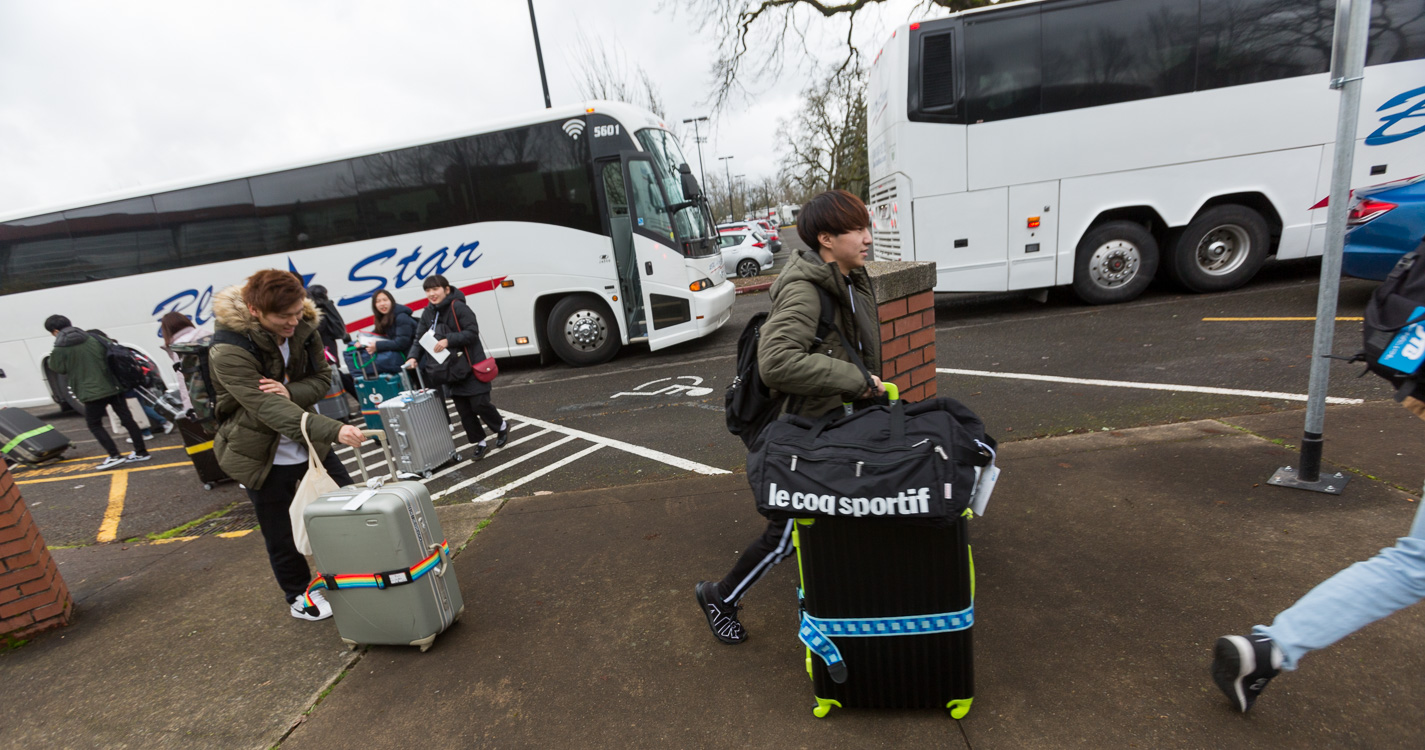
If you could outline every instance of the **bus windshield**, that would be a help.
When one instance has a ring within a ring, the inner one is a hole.
[[[684,194],[679,169],[680,165],[686,162],[676,139],[669,131],[658,129],[643,129],[636,134],[640,142],[653,158],[665,192],[671,204],[690,203],[674,215],[675,228],[680,238],[686,242],[712,238],[717,234],[706,212],[699,201],[694,200]]]

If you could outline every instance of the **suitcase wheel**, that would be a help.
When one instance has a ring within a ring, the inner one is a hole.
[[[964,718],[970,710],[973,698],[949,701],[946,707],[951,717],[958,720]]]
[[[838,701],[830,699],[816,698],[818,705],[813,711],[814,715],[818,718],[823,718],[827,716],[833,706],[840,707],[843,705]]]
[[[203,490],[211,490],[214,488],[215,484],[211,482],[207,482],[203,484]]]
[[[433,471],[427,468],[422,474],[423,478],[430,479],[433,475]]]

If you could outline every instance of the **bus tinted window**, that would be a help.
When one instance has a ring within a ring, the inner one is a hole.
[[[0,224],[0,295],[51,287],[70,283],[73,244],[63,214],[55,213]]]
[[[641,159],[628,162],[628,172],[631,180],[630,189],[635,225],[636,229],[655,237],[671,246],[674,241],[673,226],[651,162]]]
[[[357,203],[357,192],[351,162],[343,161],[250,178],[253,199],[261,225],[267,252],[276,253],[353,241],[365,238],[364,228],[360,224]]]
[[[66,274],[72,283],[125,276],[150,270],[163,270],[177,266],[177,258],[170,231],[159,226],[152,197],[143,197],[63,212],[73,241],[73,256]]]
[[[1048,5],[1043,11],[1043,112],[1054,112],[1192,91],[1196,53],[1197,2],[1180,0],[1110,0],[1057,7]]]
[[[153,197],[161,223],[172,228],[183,265],[210,263],[261,255],[266,253],[247,180],[243,179],[160,194]]]
[[[1203,0],[1201,8],[1202,40],[1196,88],[1200,90],[1323,73],[1329,69],[1335,16],[1335,0]]]
[[[446,142],[378,154],[353,160],[354,173],[364,222],[371,237],[382,237],[469,223],[477,219],[464,161],[456,142]]]
[[[1030,13],[996,15],[984,20],[966,22],[966,61],[969,122],[985,122],[1040,113],[1041,64],[1040,59],[1040,15],[1037,7]]]
[[[1405,61],[1425,58],[1425,0],[1377,0],[1372,5],[1372,17],[1367,64],[1373,65]]]
[[[594,233],[603,232],[596,208],[586,142],[565,132],[559,123],[551,122],[467,138],[463,142],[476,199],[476,210],[481,221],[528,221],[560,225]]]

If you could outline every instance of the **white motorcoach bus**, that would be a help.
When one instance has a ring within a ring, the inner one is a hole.
[[[383,288],[414,309],[426,305],[421,280],[439,272],[463,291],[480,320],[484,349],[495,358],[549,352],[576,366],[607,361],[624,343],[643,342],[654,350],[709,334],[729,320],[735,289],[725,276],[711,216],[673,135],[654,115],[629,105],[602,101],[550,110],[443,138],[286,166],[281,170],[173,185],[0,218],[0,405],[18,406],[73,401],[59,379],[44,366],[53,342],[41,325],[48,314],[64,314],[82,328],[97,328],[164,361],[156,320],[174,309],[210,327],[212,294],[262,268],[287,268],[328,289],[352,331],[371,325],[370,297]]]
[[[1328,88],[1336,0],[1024,0],[900,27],[877,56],[869,78],[868,133],[875,253],[879,259],[929,260],[937,263],[937,292],[1031,290],[1069,284],[1088,303],[1122,302],[1138,296],[1156,273],[1165,273],[1194,292],[1234,289],[1250,280],[1270,253],[1288,260],[1322,253],[1339,93]],[[1425,173],[1425,0],[1375,0],[1352,185],[1359,187]]]

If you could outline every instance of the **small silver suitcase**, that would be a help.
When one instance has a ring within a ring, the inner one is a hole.
[[[402,376],[408,387],[398,397],[386,399],[379,404],[378,410],[397,462],[396,467],[401,473],[422,475],[429,478],[436,468],[460,457],[456,449],[445,404],[438,392],[428,388],[410,389],[403,369]]]
[[[348,486],[327,494],[308,505],[303,514],[319,573],[309,589],[326,589],[342,641],[349,645],[413,645],[427,651],[436,637],[461,617],[464,606],[455,573],[448,559],[449,549],[426,486],[419,482],[369,478],[360,449],[355,450],[365,485]],[[389,466],[391,458],[382,430],[364,430],[362,434],[379,439]]]

